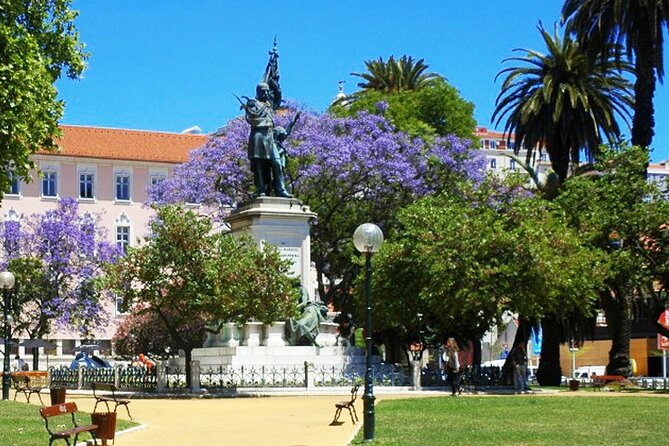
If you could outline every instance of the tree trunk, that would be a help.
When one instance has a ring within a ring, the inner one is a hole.
[[[612,340],[612,345],[609,354],[609,362],[607,366],[607,374],[620,375],[628,377],[632,375],[632,370],[630,358],[630,340],[632,328],[632,293],[627,292],[623,287],[615,287],[612,293],[605,293],[602,297],[603,304],[609,330]]]
[[[632,144],[647,148],[651,144],[654,134],[654,94],[656,85],[655,72],[654,54],[652,42],[653,39],[651,27],[644,29],[640,29],[638,43],[638,47],[635,51],[635,72],[636,78],[634,86],[634,92],[635,96],[633,121],[632,130]]]
[[[542,341],[541,356],[538,369],[536,374],[538,383],[543,386],[559,386],[561,383],[560,348],[561,336],[561,326],[556,314],[546,314],[541,321],[542,331]]]
[[[190,389],[191,387],[192,379],[191,370],[192,352],[192,348],[188,348],[184,349],[185,357],[185,362],[186,384],[186,388]]]

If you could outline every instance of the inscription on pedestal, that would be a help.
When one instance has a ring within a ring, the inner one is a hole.
[[[300,250],[301,249],[297,247],[279,246],[278,249],[281,259],[288,260],[292,263],[288,274],[292,277],[300,277],[301,255]]]

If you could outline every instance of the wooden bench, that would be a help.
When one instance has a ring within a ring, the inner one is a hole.
[[[46,429],[50,436],[49,446],[56,440],[61,439],[65,440],[68,446],[76,445],[80,434],[85,432],[89,432],[95,444],[98,444],[92,432],[99,427],[93,424],[89,425],[78,425],[75,418],[75,414],[78,410],[75,402],[68,402],[62,404],[40,408],[40,414],[45,421]],[[55,423],[57,428],[64,427],[62,423],[68,418],[61,416],[71,414],[71,423],[72,427],[62,430],[53,430],[49,425],[49,419],[52,417],[59,417]],[[73,443],[69,443],[71,438],[73,438]]]
[[[96,382],[91,384],[94,397],[96,401],[93,412],[95,412],[98,404],[103,403],[106,405],[108,413],[110,411],[109,407],[109,403],[114,403],[114,412],[116,412],[118,406],[121,405],[125,407],[129,417],[132,421],[128,406],[131,401],[126,399],[121,399],[116,396],[117,389],[115,385],[106,383]],[[100,395],[99,391],[112,392],[109,394]]]
[[[14,401],[16,401],[17,395],[22,392],[26,397],[27,403],[30,403],[30,398],[32,394],[37,394],[41,404],[44,406],[44,404],[40,393],[43,388],[40,384],[33,384],[34,382],[29,375],[24,374],[20,373],[15,373],[11,375],[11,379],[15,390]]]
[[[611,383],[615,383],[619,386],[619,390],[623,389],[627,384],[627,380],[624,376],[618,375],[592,375],[591,378],[593,385],[593,389],[600,389]]]
[[[336,409],[334,418],[331,424],[332,425],[336,424],[341,413],[343,409],[347,409],[351,417],[353,424],[356,424],[356,421],[358,421],[358,417],[354,406],[357,396],[359,385],[355,385],[351,390],[351,396],[350,400],[344,401],[340,401],[335,404]]]

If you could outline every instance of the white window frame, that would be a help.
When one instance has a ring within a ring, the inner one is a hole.
[[[133,169],[130,167],[121,166],[123,167],[115,166],[114,168],[113,181],[113,185],[114,201],[117,203],[128,203],[132,202],[133,192],[133,186],[134,182],[133,175]],[[127,177],[128,181],[127,187],[128,189],[128,198],[119,198],[118,191],[118,185],[119,177]]]
[[[11,180],[10,184],[10,188],[5,194],[5,196],[10,197],[20,197],[22,189],[20,180],[15,174],[11,173],[10,176]],[[16,192],[13,192],[12,189],[14,185],[15,182],[16,188]]]
[[[42,177],[40,180],[40,195],[43,199],[48,200],[54,200],[58,199],[59,195],[60,187],[60,170],[57,166],[49,165],[43,165],[39,168],[42,172]],[[55,195],[44,195],[44,185],[48,175],[55,175],[54,182]]]
[[[97,169],[93,166],[88,166],[82,165],[77,167],[77,196],[79,201],[96,201],[97,181]],[[91,197],[82,197],[81,194],[82,179],[82,175],[88,175],[92,176],[91,183],[92,192]]]
[[[495,158],[491,158],[490,161],[489,165],[491,170],[496,170],[497,168],[497,159]]]
[[[122,252],[126,253],[128,247],[132,246],[132,226],[130,220],[124,212],[115,220],[114,229],[114,234],[116,246],[119,247],[123,244]],[[127,240],[119,240],[119,232],[120,228],[127,229]]]

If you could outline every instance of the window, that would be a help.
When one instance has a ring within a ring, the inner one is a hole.
[[[128,314],[129,312],[127,308],[125,306],[122,297],[117,296],[115,297],[116,309],[116,315],[121,315]]]
[[[164,180],[165,178],[165,176],[161,175],[152,175],[150,179],[150,183],[151,185],[155,185]]]
[[[481,149],[485,149],[485,140],[481,140],[480,143],[480,147]]]
[[[94,199],[94,175],[91,173],[79,173],[79,198],[88,199]]]
[[[53,171],[48,172],[44,172],[44,175],[42,179],[42,197],[57,197],[57,173]]]
[[[19,195],[20,190],[19,189],[19,182],[17,177],[12,174],[10,174],[11,182],[9,189],[7,193],[9,195]]]
[[[490,169],[494,170],[495,169],[497,168],[497,162],[496,158],[492,158],[490,161]]]
[[[130,201],[130,179],[129,175],[125,174],[116,174],[116,200]]]
[[[491,140],[490,143],[490,148],[492,149],[496,149],[497,145],[497,142],[493,140]]]
[[[513,141],[509,141],[508,144],[508,149],[513,150],[515,147],[515,142]]]
[[[127,248],[130,244],[130,226],[116,226],[116,242],[117,246],[122,253],[126,253]]]
[[[516,169],[516,161],[513,159],[511,159],[510,162],[510,169],[515,171]]]

